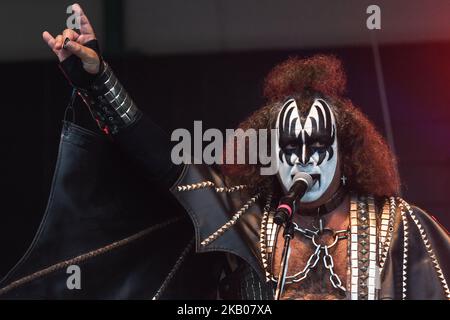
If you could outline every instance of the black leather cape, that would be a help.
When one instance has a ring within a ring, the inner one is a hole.
[[[139,169],[106,138],[69,122],[64,122],[56,168],[46,211],[32,244],[19,262],[0,282],[0,299],[190,299],[213,299],[222,297],[260,299],[271,299],[270,286],[266,282],[261,258],[260,231],[263,202],[259,199],[252,204],[245,206],[251,196],[243,192],[228,192],[220,174],[211,167],[187,165],[171,190],[172,195],[152,185],[141,176]],[[380,278],[379,299],[449,299],[449,237],[445,229],[422,210],[412,206],[413,215],[396,214],[392,237]],[[226,278],[236,278],[236,273],[229,270],[227,256],[233,256],[254,275],[251,283],[253,295],[238,294],[242,287],[230,285]],[[66,268],[71,265],[79,265],[81,272],[81,289],[68,289],[67,280],[69,275]],[[205,240],[230,221],[233,215],[244,207],[246,211],[228,228],[205,244]],[[408,249],[405,262],[404,240],[407,239]],[[260,294],[255,294],[255,288],[260,288]],[[261,288],[266,288],[264,296]]]

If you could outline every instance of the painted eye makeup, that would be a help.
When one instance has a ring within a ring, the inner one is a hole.
[[[317,141],[315,142],[311,144],[310,143],[310,147],[315,148],[319,148],[317,149],[328,147],[324,144],[326,143],[324,143]]]
[[[293,166],[291,155],[295,154],[300,162],[305,165],[310,161],[312,156],[318,153],[317,164],[320,165],[323,161],[332,159],[334,152],[332,146],[335,140],[335,125],[330,107],[322,99],[316,99],[310,108],[306,115],[300,115],[297,108],[296,102],[292,99],[287,101],[279,114],[277,122],[279,133],[279,148],[278,156],[281,162],[287,161],[288,165]]]
[[[293,151],[298,148],[299,142],[296,137],[290,136],[280,137],[280,145],[281,149],[287,152],[289,151]]]
[[[284,149],[289,151],[294,150],[298,147],[298,144],[296,143],[289,143],[285,145],[284,148]]]
[[[323,99],[315,99],[309,109],[299,112],[295,99],[287,100],[277,117],[276,127],[278,131],[278,146],[277,150],[279,161],[278,176],[285,190],[289,190],[293,182],[292,178],[295,173],[301,171],[319,175],[320,179],[319,183],[315,185],[315,189],[307,192],[304,198],[304,202],[309,202],[319,198],[323,194],[330,184],[335,174],[337,163],[337,158],[335,155],[337,150],[336,129],[336,122],[330,106]]]

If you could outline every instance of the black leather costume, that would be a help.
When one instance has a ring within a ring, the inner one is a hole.
[[[170,150],[168,140],[162,131],[144,115],[137,108],[113,74],[109,66],[105,63],[101,74],[81,94],[102,129],[113,137],[113,141],[68,122],[64,122],[57,165],[47,209],[40,228],[30,248],[21,260],[0,283],[0,298],[138,298],[273,299],[273,282],[266,282],[265,262],[262,256],[262,220],[270,214],[276,199],[267,207],[267,192],[249,194],[243,186],[227,186],[218,170],[202,165],[174,166],[170,160]],[[450,299],[448,284],[450,277],[449,238],[446,230],[419,208],[413,207],[408,211],[402,199],[394,199],[386,235],[377,240],[380,250],[377,258],[382,265],[377,293],[377,299]],[[66,286],[66,267],[72,264],[80,265],[83,273],[83,290],[68,290]],[[156,192],[159,202],[165,203],[164,210],[155,209],[148,197]],[[157,185],[168,188],[178,203],[170,195],[155,191]],[[376,210],[379,216],[385,201],[378,198]],[[145,169],[146,179],[140,176],[140,169]],[[140,164],[139,170],[134,165],[135,161]],[[139,208],[147,208],[146,212],[139,211]],[[229,226],[219,232],[221,226]],[[138,186],[149,186],[146,190]],[[383,222],[378,219],[380,229]]]

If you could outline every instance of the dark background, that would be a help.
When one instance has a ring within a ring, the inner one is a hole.
[[[332,53],[342,59],[348,76],[348,95],[374,123],[384,136],[387,131],[381,108],[379,85],[375,70],[373,46],[365,26],[366,15],[363,2],[347,1],[344,7],[332,7],[333,1],[319,1],[314,4],[304,1],[235,1],[199,2],[191,9],[174,0],[165,2],[155,1],[140,8],[140,1],[80,1],[96,29],[108,61],[137,104],[168,132],[180,127],[191,128],[194,120],[203,120],[203,127],[232,128],[265,103],[261,94],[264,77],[273,66],[292,55],[307,56],[316,53]],[[26,5],[34,2],[6,2],[1,5],[8,13],[8,24],[1,29],[8,31],[0,56],[2,111],[1,160],[2,206],[0,228],[0,275],[16,261],[28,246],[44,212],[57,153],[61,122],[71,92],[55,61],[40,38],[40,33],[46,29],[55,34],[64,28],[66,1],[43,1],[34,11],[30,21],[22,17],[30,15]],[[439,1],[424,8],[409,0],[409,6],[393,5],[381,0],[382,16],[382,29],[375,32],[379,47],[394,144],[403,185],[403,198],[429,212],[448,228],[450,224],[450,199],[448,195],[450,176],[450,17],[449,5]],[[95,129],[83,105],[77,101],[77,121]],[[211,2],[215,4],[215,18],[202,11]],[[215,23],[217,30],[211,32],[210,23]],[[291,12],[302,5],[303,11]],[[285,15],[292,21],[287,25]],[[166,13],[173,13],[169,20]]]

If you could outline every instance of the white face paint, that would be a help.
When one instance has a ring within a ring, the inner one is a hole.
[[[293,183],[293,177],[298,172],[305,172],[318,179],[311,189],[300,200],[305,203],[314,201],[318,199],[323,195],[330,185],[336,172],[338,155],[337,150],[336,124],[334,115],[328,104],[322,99],[315,99],[306,115],[301,115],[300,116],[295,99],[289,99],[283,106],[278,116],[276,124],[277,134],[276,139],[277,143],[276,147],[278,166],[278,177],[285,191],[289,190]]]

